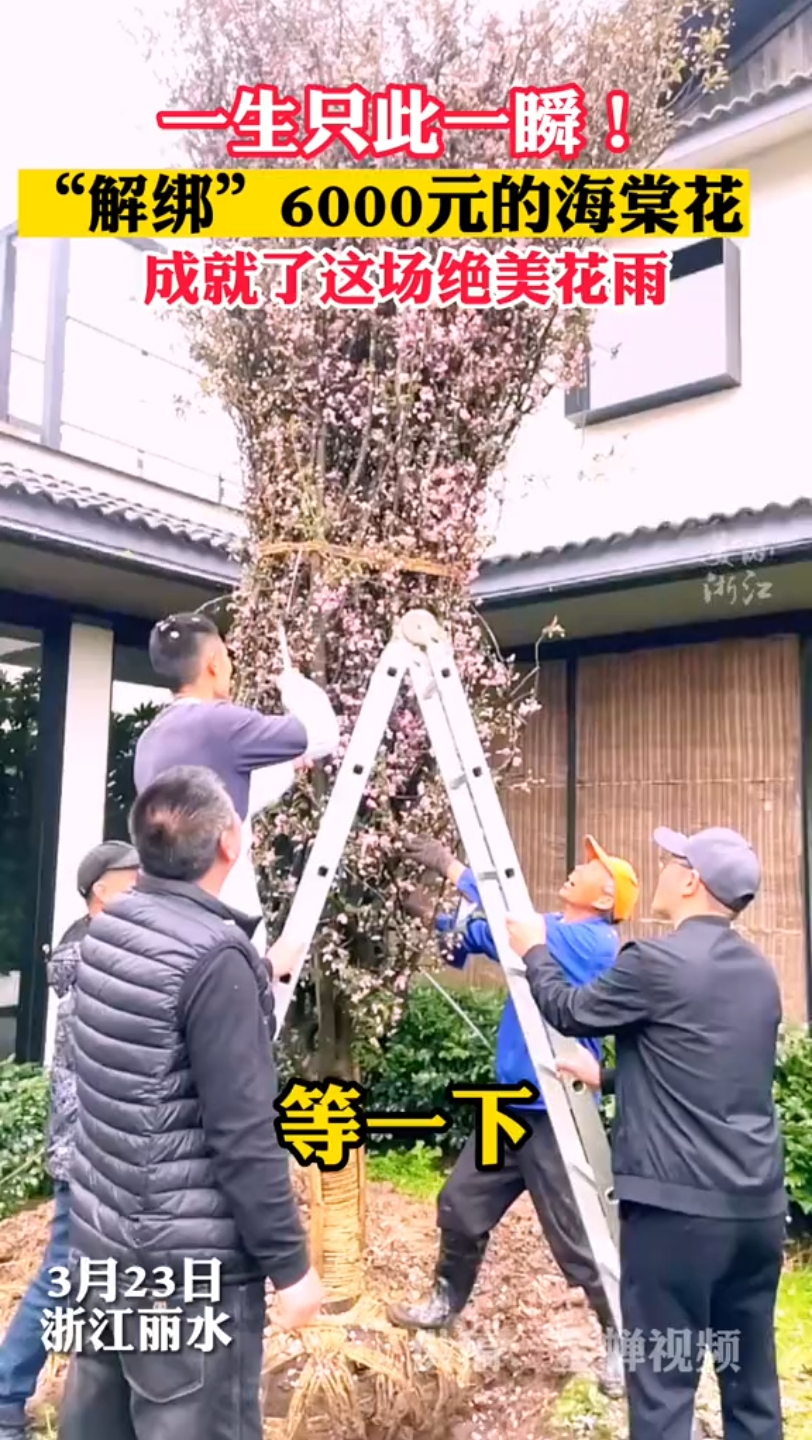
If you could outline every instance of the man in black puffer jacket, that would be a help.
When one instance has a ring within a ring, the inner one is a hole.
[[[274,1024],[268,969],[248,939],[255,923],[227,909],[216,897],[241,848],[241,825],[222,783],[208,770],[182,766],[159,777],[137,798],[130,827],[143,871],[135,888],[93,921],[83,942],[76,987],[74,1042],[78,1119],[71,1183],[71,1241],[79,1269],[79,1300],[88,1316],[96,1307],[109,1317],[103,1337],[90,1330],[69,1374],[59,1432],[61,1440],[261,1440],[259,1395],[267,1277],[278,1291],[278,1321],[292,1329],[308,1323],[319,1311],[323,1288],[310,1263],[290,1179],[289,1162],[275,1132],[276,1079],[271,1046]],[[200,1280],[211,1289],[212,1261],[220,1289],[207,1303],[230,1342],[206,1334],[206,1298],[200,1299]],[[104,1291],[97,1262],[91,1274],[81,1260],[114,1263],[116,1296]],[[164,1326],[161,1350],[153,1337]]]

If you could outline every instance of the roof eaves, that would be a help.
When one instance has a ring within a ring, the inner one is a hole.
[[[702,569],[732,558],[741,560],[745,554],[769,551],[772,559],[786,558],[797,551],[812,552],[812,500],[804,496],[789,506],[771,505],[761,510],[743,509],[731,515],[715,515],[703,520],[693,518],[677,525],[667,523],[553,548],[485,557],[472,591],[479,603],[515,603],[541,593],[584,590],[622,583],[644,574],[653,578]]]
[[[29,501],[61,510],[94,515],[103,520],[117,522],[133,530],[167,535],[174,541],[184,543],[198,550],[205,550],[236,557],[241,546],[240,537],[231,531],[217,529],[195,521],[189,521],[120,496],[114,496],[2,461],[0,465],[0,504],[3,495],[24,497]]]
[[[747,93],[735,96],[729,100],[716,103],[708,110],[699,109],[694,115],[680,121],[677,131],[678,139],[711,127],[723,120],[734,119],[745,113],[753,111],[812,86],[812,71],[798,71],[788,78],[763,87],[755,88]]]

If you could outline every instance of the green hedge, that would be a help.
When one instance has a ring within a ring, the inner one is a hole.
[[[417,982],[413,987],[402,1019],[378,1063],[363,1076],[370,1089],[368,1102],[371,1110],[426,1111],[446,1107],[446,1087],[449,1081],[477,1084],[492,1080],[496,1035],[504,999],[503,992],[487,990],[452,991],[452,997],[488,1039],[486,1048],[432,985]],[[812,1036],[805,1030],[787,1030],[782,1038],[776,1076],[775,1093],[784,1139],[788,1187],[795,1212],[812,1219]],[[466,1107],[452,1107],[454,1121],[452,1129],[434,1143],[447,1154],[457,1153],[473,1125],[473,1115]],[[382,1135],[371,1143],[389,1149],[395,1141]],[[606,1062],[612,1064],[613,1042],[606,1041]]]
[[[368,1059],[362,1078],[368,1089],[367,1103],[370,1112],[398,1113],[447,1111],[452,1126],[432,1143],[447,1154],[456,1154],[474,1128],[474,1107],[448,1104],[447,1091],[448,1084],[477,1085],[492,1082],[496,1035],[505,999],[500,990],[482,989],[454,990],[451,996],[485,1038],[481,1040],[430,983],[418,981],[412,987],[403,1017],[378,1059]],[[376,1135],[370,1142],[377,1149],[388,1149],[396,1142],[391,1137]]]
[[[812,1217],[812,1035],[806,1031],[788,1031],[783,1037],[776,1076],[775,1095],[782,1126],[788,1189],[795,1207],[805,1217]]]
[[[803,1216],[812,1221],[812,1035],[808,1030],[786,1027],[781,1037],[774,1090],[784,1143],[787,1186],[795,1218]],[[614,1041],[610,1037],[605,1044],[605,1063],[610,1066],[614,1061]],[[607,1117],[611,1112],[614,1101],[606,1101],[605,1106]]]
[[[418,981],[413,985],[402,1020],[377,1057],[368,1057],[363,1074],[370,1110],[400,1113],[447,1110],[452,1119],[451,1128],[432,1143],[449,1158],[458,1152],[474,1125],[473,1107],[447,1105],[448,1083],[476,1085],[492,1081],[496,1036],[504,1001],[503,993],[496,990],[454,990],[450,996],[484,1036],[481,1040],[430,983]],[[0,1063],[0,1218],[14,1212],[33,1199],[51,1192],[45,1162],[45,1137],[48,1109],[48,1079],[40,1067]],[[775,1089],[785,1145],[787,1180],[795,1215],[812,1219],[812,1036],[806,1031],[787,1031],[782,1038]],[[398,1147],[396,1138],[382,1135],[370,1139],[378,1153]]]
[[[0,1063],[0,1219],[20,1210],[28,1201],[50,1194],[51,1184],[46,1165],[46,1132],[49,1108],[49,1086],[47,1074],[37,1065],[16,1065],[11,1061]]]

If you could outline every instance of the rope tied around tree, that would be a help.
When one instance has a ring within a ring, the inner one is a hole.
[[[348,546],[336,545],[322,539],[266,542],[259,546],[256,553],[259,560],[282,558],[295,554],[298,558],[310,554],[371,570],[429,575],[458,581],[467,579],[467,567],[445,563],[431,559],[411,556],[399,556],[380,547],[372,546],[361,549]]]

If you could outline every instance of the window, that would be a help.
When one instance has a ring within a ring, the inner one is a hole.
[[[12,423],[41,434],[46,443],[93,462],[207,499],[239,505],[241,497],[241,466],[235,426],[220,404],[204,392],[201,368],[193,362],[183,322],[177,314],[157,312],[144,306],[146,252],[143,247],[124,242],[70,241],[12,240],[15,264],[8,394],[1,402]]]
[[[15,257],[15,289],[9,377],[9,419],[21,427],[39,429],[42,421],[51,249],[49,241],[17,239],[13,241]]]
[[[200,497],[221,500],[225,488],[239,484],[239,460],[234,426],[222,410],[203,395],[200,370],[192,361],[179,316],[150,311],[144,306],[145,251],[124,243],[100,246],[96,241],[73,241],[71,256],[62,417],[62,445],[72,452]]]
[[[738,386],[741,382],[740,299],[740,252],[732,242],[714,238],[676,248],[673,253],[669,302],[663,307],[649,310],[625,307],[597,309],[591,333],[588,375],[584,386],[566,393],[565,414],[578,425],[594,424]],[[631,251],[642,246],[622,246]]]
[[[128,839],[128,814],[135,797],[133,774],[135,746],[140,735],[161,708],[171,700],[171,691],[156,684],[145,649],[116,644],[114,655],[108,764],[108,775],[105,838]]]

